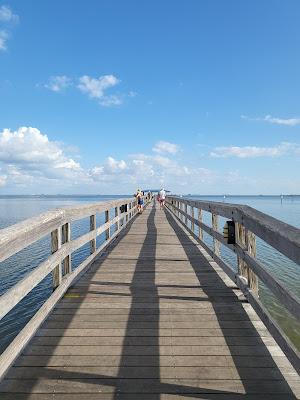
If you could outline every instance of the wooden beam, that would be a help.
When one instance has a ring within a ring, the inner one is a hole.
[[[51,232],[51,250],[52,254],[58,251],[61,247],[61,230],[58,228]],[[59,262],[52,272],[53,284],[53,289],[56,289],[61,283],[62,279],[62,275],[61,262]]]
[[[202,210],[201,208],[198,208],[198,217],[199,227],[198,236],[200,240],[203,240],[203,230],[201,226],[199,225],[201,224],[203,219]]]
[[[62,244],[69,243],[71,240],[71,230],[70,223],[65,223],[62,227]],[[62,264],[63,270],[62,272],[64,276],[65,275],[71,272],[72,268],[71,263],[71,254],[68,254],[63,260]]]
[[[95,231],[96,227],[96,215],[94,214],[90,216],[90,230],[91,232]],[[93,254],[96,250],[96,237],[92,239],[91,238],[90,245],[90,254]]]
[[[105,213],[105,223],[108,223],[109,221],[110,216],[109,215],[109,210],[106,210]],[[107,241],[110,237],[110,229],[109,227],[106,231],[106,239]]]
[[[220,242],[215,238],[217,237],[213,237],[213,245],[214,253],[218,256],[220,256]],[[214,213],[212,213],[212,227],[213,231],[218,232],[218,215]]]

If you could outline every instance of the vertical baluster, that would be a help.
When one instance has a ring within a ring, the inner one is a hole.
[[[198,220],[201,224],[203,219],[202,213],[202,209],[198,208]],[[199,230],[198,235],[200,240],[203,240],[203,231],[202,227],[199,226]]]
[[[220,242],[215,238],[213,238],[213,245],[214,253],[218,256],[220,256]],[[218,230],[218,215],[214,213],[212,213],[212,229],[217,232]]]
[[[62,226],[62,244],[69,243],[71,239],[71,236],[70,223],[67,223]],[[71,272],[71,256],[69,253],[64,259],[62,264],[63,266],[63,275],[65,275]]]
[[[110,218],[109,217],[109,210],[106,210],[105,213],[105,223],[108,223]],[[107,241],[110,237],[110,227],[108,227],[108,228],[105,233],[106,233],[106,239]]]
[[[248,251],[248,252],[251,256],[255,258],[256,256],[256,238],[255,234],[250,231],[247,230],[246,239],[246,243]],[[254,272],[249,268],[248,269],[248,283],[251,290],[252,290],[258,295],[259,286],[258,283],[258,279]]]
[[[119,217],[119,207],[115,207],[115,217]],[[120,228],[120,223],[119,219],[116,223],[116,229],[119,230]]]
[[[90,231],[94,231],[96,228],[96,215],[91,215],[90,218]],[[90,242],[90,252],[91,254],[95,252],[96,250],[96,238],[93,238]]]
[[[256,256],[256,238],[254,234],[248,230],[240,223],[235,223],[236,229],[235,228],[236,233],[236,242],[246,251],[255,258]],[[249,288],[257,295],[259,290],[258,283],[258,279],[254,272],[250,269],[244,260],[237,256],[238,262],[238,267],[240,275],[247,279]]]
[[[55,229],[55,230],[51,232],[51,250],[52,254],[58,251],[61,247],[61,229]],[[59,286],[62,280],[61,262],[59,262],[57,266],[53,269],[52,273],[53,283],[53,289],[54,289]]]
[[[192,219],[191,224],[191,229],[194,234],[195,227],[195,225]],[[193,219],[194,217],[194,208],[195,207],[191,206],[191,215]]]
[[[184,205],[184,210],[187,215],[188,209],[187,203],[186,202]],[[188,220],[187,216],[184,217],[185,225],[187,225],[188,224]]]

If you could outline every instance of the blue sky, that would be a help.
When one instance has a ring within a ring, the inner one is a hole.
[[[139,186],[164,186],[175,192],[211,194],[235,193],[248,194],[300,193],[300,71],[300,1],[254,0],[150,1],[42,0],[10,1],[0,3],[0,193],[132,193]]]

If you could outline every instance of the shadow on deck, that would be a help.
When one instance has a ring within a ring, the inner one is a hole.
[[[160,211],[154,207],[146,210],[143,215],[138,217],[111,247],[109,252],[94,262],[91,269],[66,296],[16,363],[0,386],[1,400],[34,399],[106,399],[150,400],[188,398],[213,400],[242,399],[296,399],[280,370],[290,372],[289,364],[267,333],[263,340],[256,326],[257,318],[250,318],[243,301],[239,299],[201,252],[200,248],[184,231],[167,211]],[[131,279],[121,281],[117,272],[111,272],[111,280],[102,280],[101,274],[108,264],[113,268],[128,262],[128,270],[132,272]],[[120,244],[128,245],[128,251],[123,257],[111,256]],[[163,258],[158,250],[161,240],[169,251]],[[103,308],[99,299],[106,296],[111,305]],[[132,251],[135,239],[137,248],[141,245],[137,260]],[[180,247],[180,257],[171,255],[175,245]],[[147,230],[143,230],[143,223],[147,223]],[[271,356],[270,348],[276,352]],[[198,301],[199,309],[194,305]],[[103,334],[106,328],[107,336]]]

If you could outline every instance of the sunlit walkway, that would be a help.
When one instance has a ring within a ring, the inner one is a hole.
[[[150,399],[217,399],[221,400],[244,399],[290,399],[297,398],[292,392],[290,386],[299,392],[299,378],[271,336],[238,289],[192,238],[177,223],[169,213],[150,206],[133,223],[108,250],[106,254],[95,261],[92,267],[74,287],[70,289],[10,371],[0,386],[0,400],[32,399],[37,400],[62,399],[67,400]]]

